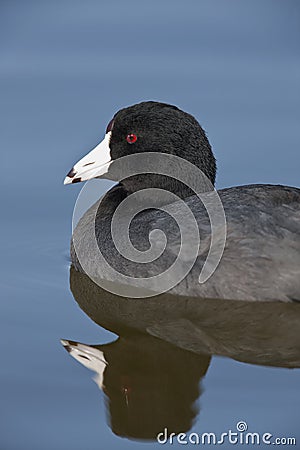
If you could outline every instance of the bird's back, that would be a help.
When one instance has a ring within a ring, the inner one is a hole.
[[[193,267],[183,281],[172,288],[171,293],[193,297],[235,299],[253,301],[300,301],[300,189],[289,187],[270,185],[248,185],[225,189],[218,191],[225,213],[227,228],[226,244],[220,263],[211,277],[205,283],[199,284],[199,275],[207,257],[211,241],[210,219],[202,202],[195,196],[188,197],[185,202],[196,218],[199,229],[201,242],[198,256]],[[77,246],[84,253],[89,253],[91,243],[86,230],[98,207],[96,223],[96,234],[99,245],[114,268],[118,271],[134,277],[152,277],[166,270],[176,259],[181,243],[180,232],[188,236],[192,246],[194,237],[190,230],[188,220],[181,230],[170,215],[157,209],[146,210],[135,217],[130,226],[130,237],[133,245],[143,252],[149,248],[149,233],[155,229],[163,230],[168,240],[164,254],[149,264],[128,261],[117,253],[110,237],[110,219],[118,202],[124,200],[124,193],[121,186],[116,186],[107,195],[102,205],[98,202],[83,216],[74,233],[77,238]],[[71,259],[77,269],[82,270],[73,250]],[[93,267],[92,261],[89,268],[102,277],[101,267]],[[175,210],[178,218],[179,203],[172,203],[169,213]]]

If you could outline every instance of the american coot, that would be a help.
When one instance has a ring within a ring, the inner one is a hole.
[[[216,174],[216,162],[204,131],[193,117],[174,106],[156,102],[144,102],[118,111],[108,125],[104,140],[93,150],[76,164],[66,177],[65,184],[83,181],[98,177],[121,181],[84,214],[73,233],[71,252],[72,263],[77,270],[87,273],[93,280],[108,279],[107,285],[100,283],[102,287],[116,292],[109,282],[121,280],[107,274],[106,265],[113,267],[116,273],[124,274],[125,279],[151,279],[144,294],[130,294],[125,285],[118,291],[119,295],[138,297],[150,296],[168,290],[160,286],[161,279],[168,285],[168,267],[175,267],[180,253],[180,270],[172,273],[171,293],[191,297],[256,301],[300,301],[300,189],[274,185],[249,185],[218,190],[218,197],[225,212],[227,227],[226,245],[219,263],[219,257],[223,248],[224,226],[218,203],[215,214],[219,217],[217,223],[213,223],[210,207],[216,206],[213,188]],[[166,170],[155,172],[146,168],[131,170],[136,161],[149,154],[157,156],[157,162],[163,166],[164,160],[161,155],[173,156],[175,160],[170,162],[170,176],[166,176]],[[190,176],[189,183],[185,183],[186,172],[190,173],[180,161],[197,168],[203,176],[199,188],[201,202],[194,192],[194,184],[198,182],[198,177]],[[209,259],[211,271],[205,282],[199,282],[199,275]],[[102,260],[95,258],[95,241],[101,252]],[[178,177],[178,166],[182,166],[185,176]],[[198,226],[196,235],[189,211]],[[171,192],[178,197],[165,196],[160,192]],[[212,250],[212,241],[220,243]],[[182,239],[188,241],[187,248],[182,243]],[[132,219],[129,227],[127,214]],[[151,197],[157,200],[151,206]],[[112,233],[117,228],[117,237]],[[197,240],[198,231],[201,241]]]

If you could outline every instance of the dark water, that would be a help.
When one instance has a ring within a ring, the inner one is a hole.
[[[103,329],[82,312],[84,297],[74,290],[75,301],[70,290],[68,252],[73,207],[81,186],[64,187],[61,182],[72,164],[102,139],[106,124],[117,109],[144,99],[155,99],[173,103],[195,115],[207,131],[218,160],[218,187],[255,182],[268,182],[299,186],[299,85],[300,65],[298,53],[300,8],[297,0],[249,2],[215,0],[195,2],[157,1],[146,4],[135,1],[64,1],[46,2],[0,2],[1,147],[2,151],[1,178],[2,205],[1,226],[1,332],[2,352],[0,393],[1,403],[0,448],[4,450],[51,450],[147,447],[160,446],[154,442],[145,444],[116,435],[140,435],[155,422],[187,430],[192,423],[192,431],[221,433],[235,428],[237,421],[246,421],[250,431],[271,433],[275,436],[295,436],[299,441],[299,369],[299,356],[297,344],[299,308],[278,306],[257,313],[253,310],[231,317],[216,304],[217,317],[210,308],[201,311],[194,325],[204,333],[196,339],[185,333],[180,311],[159,329],[152,327],[150,337],[137,335],[145,326],[143,315],[151,321],[158,322],[154,312],[160,310],[160,304],[151,309],[149,315],[137,310],[134,332],[128,324],[125,311],[120,315],[108,308],[103,294],[103,308],[100,322],[115,333]],[[97,346],[109,364],[106,374],[107,392],[103,393],[92,380],[91,372],[69,357],[59,342],[60,337]],[[132,424],[126,423],[130,404],[134,407]],[[214,327],[222,322],[233,325],[228,329]],[[110,346],[104,345],[117,339],[117,331],[122,338]],[[192,306],[189,317],[196,315]]]

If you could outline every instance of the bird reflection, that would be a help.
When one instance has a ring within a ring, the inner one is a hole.
[[[172,432],[176,433],[187,431],[191,428],[194,419],[198,412],[198,406],[196,402],[201,392],[199,381],[205,374],[210,362],[210,356],[190,353],[151,336],[133,334],[125,337],[121,337],[114,342],[104,345],[90,346],[68,341],[62,341],[69,353],[85,366],[96,372],[95,381],[107,395],[111,429],[116,435],[142,439],[155,439],[158,433],[165,427]]]
[[[117,435],[137,439],[150,439],[155,440],[158,433],[166,427],[169,433],[187,432],[191,428],[199,410],[199,398],[201,394],[201,379],[206,375],[212,355],[222,355],[242,362],[288,368],[300,367],[300,304],[268,303],[176,297],[166,294],[144,300],[119,297],[102,289],[86,276],[71,267],[70,274],[70,285],[72,293],[82,310],[99,325],[117,334],[119,338],[115,341],[104,345],[87,345],[71,341],[63,340],[63,345],[70,354],[81,363],[96,373],[95,381],[107,396],[111,430]]]

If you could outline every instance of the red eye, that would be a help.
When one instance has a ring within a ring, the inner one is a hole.
[[[137,137],[136,135],[131,133],[132,134],[128,134],[126,138],[127,142],[130,144],[132,144],[136,142],[137,141]]]

